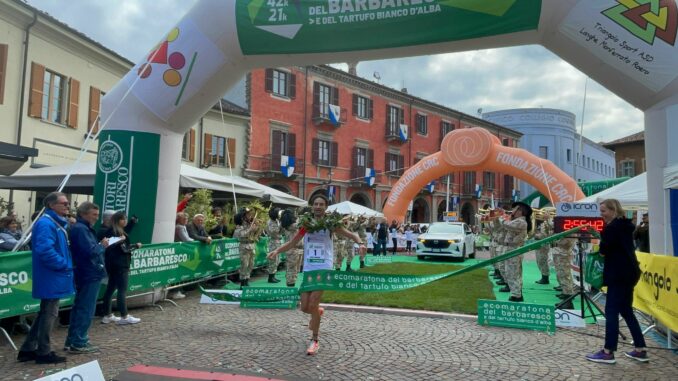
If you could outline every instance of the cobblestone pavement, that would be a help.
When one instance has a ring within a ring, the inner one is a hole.
[[[107,380],[134,364],[155,364],[256,372],[293,378],[336,380],[603,380],[674,380],[678,372],[678,356],[670,351],[653,350],[651,363],[641,364],[619,355],[617,365],[596,364],[586,361],[583,355],[602,346],[602,339],[579,334],[569,330],[559,330],[555,337],[538,332],[510,329],[481,327],[469,319],[412,317],[330,310],[325,313],[321,328],[320,352],[314,357],[305,356],[305,349],[310,335],[305,314],[292,310],[251,310],[229,305],[199,305],[197,292],[193,291],[189,297],[178,302],[179,308],[166,304],[164,313],[152,306],[131,311],[143,321],[135,326],[102,325],[95,321],[91,330],[91,341],[102,348],[99,354],[68,355],[70,366],[98,359]],[[0,349],[0,380],[32,380],[43,372],[53,370],[56,366],[42,366],[31,363],[20,364],[15,361],[16,353],[4,344]],[[60,327],[53,332],[53,347],[60,353],[67,329]],[[586,329],[586,333],[603,335],[603,327],[593,326]],[[21,334],[13,337],[18,346],[24,338]],[[659,345],[651,339],[648,345]]]

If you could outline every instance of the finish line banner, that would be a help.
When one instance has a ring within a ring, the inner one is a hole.
[[[234,271],[240,268],[239,244],[237,239],[222,239],[213,241],[211,245],[195,242],[156,244],[149,244],[133,252],[130,273],[128,290],[137,293],[141,291],[189,281]],[[28,314],[38,311],[40,301],[32,298],[32,252],[15,252],[0,254],[0,318]],[[255,266],[264,266],[267,262],[266,257],[269,238],[262,238],[257,242],[256,249]],[[72,304],[72,298],[61,299],[61,307]]]
[[[654,317],[660,322],[674,332],[678,331],[678,257],[643,253],[636,253],[638,259],[640,263],[641,272],[641,277],[634,291],[634,300],[633,307],[642,311]],[[677,282],[672,285],[672,280],[676,280]]]
[[[442,279],[458,275],[491,265],[525,253],[559,240],[587,228],[587,226],[581,226],[529,244],[494,258],[477,263],[473,265],[449,272],[431,275],[400,275],[378,274],[336,271],[332,270],[318,270],[305,273],[302,284],[298,292],[306,292],[322,290],[367,292],[383,292],[404,290],[416,287]],[[264,296],[252,296],[242,295],[239,300],[243,302],[277,302],[285,299],[286,297],[271,294]],[[213,293],[208,290],[200,289],[204,294],[214,299],[236,301],[231,295]],[[289,292],[297,290],[288,288]],[[591,233],[597,236],[597,232]]]

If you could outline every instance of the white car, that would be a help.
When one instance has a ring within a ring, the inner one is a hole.
[[[418,236],[416,247],[416,252],[418,259],[423,259],[427,256],[441,256],[459,258],[463,260],[468,257],[475,258],[475,237],[471,229],[466,223],[460,222],[438,222],[430,224],[429,228],[427,232]]]

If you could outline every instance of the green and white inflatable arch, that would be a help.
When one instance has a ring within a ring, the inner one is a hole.
[[[656,253],[670,252],[668,191],[663,188],[663,168],[678,164],[678,150],[669,150],[670,145],[678,143],[678,50],[675,46],[678,12],[675,0],[499,0],[487,1],[465,0],[295,0],[203,0],[198,2],[158,46],[104,97],[101,116],[107,127],[100,136],[95,199],[105,209],[127,209],[142,219],[135,238],[147,242],[173,241],[182,136],[215,102],[232,85],[252,68],[368,60],[533,44],[543,45],[645,113],[647,156],[652,248]]]

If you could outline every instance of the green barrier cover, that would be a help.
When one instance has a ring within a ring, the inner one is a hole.
[[[484,325],[537,330],[543,330],[550,334],[554,334],[556,329],[555,322],[555,307],[552,305],[545,305],[489,300],[478,300],[478,324]]]
[[[391,48],[463,40],[537,29],[541,10],[541,0],[496,0],[488,1],[466,0],[413,0],[409,1],[393,0],[317,0],[299,1],[277,0],[236,1],[236,22],[241,50],[247,55],[333,52]]]
[[[211,245],[196,242],[149,244],[133,252],[128,290],[137,293],[150,289],[235,271],[240,268],[239,245],[237,239],[223,239],[213,241]],[[0,318],[32,313],[38,310],[40,301],[32,298],[32,257],[31,252],[0,253]],[[257,242],[255,264],[259,266],[266,264],[268,238],[264,237]],[[72,297],[61,300],[62,307],[72,304]]]
[[[394,262],[392,256],[371,256],[365,258],[365,264],[369,266],[375,265],[378,264],[390,263]]]

